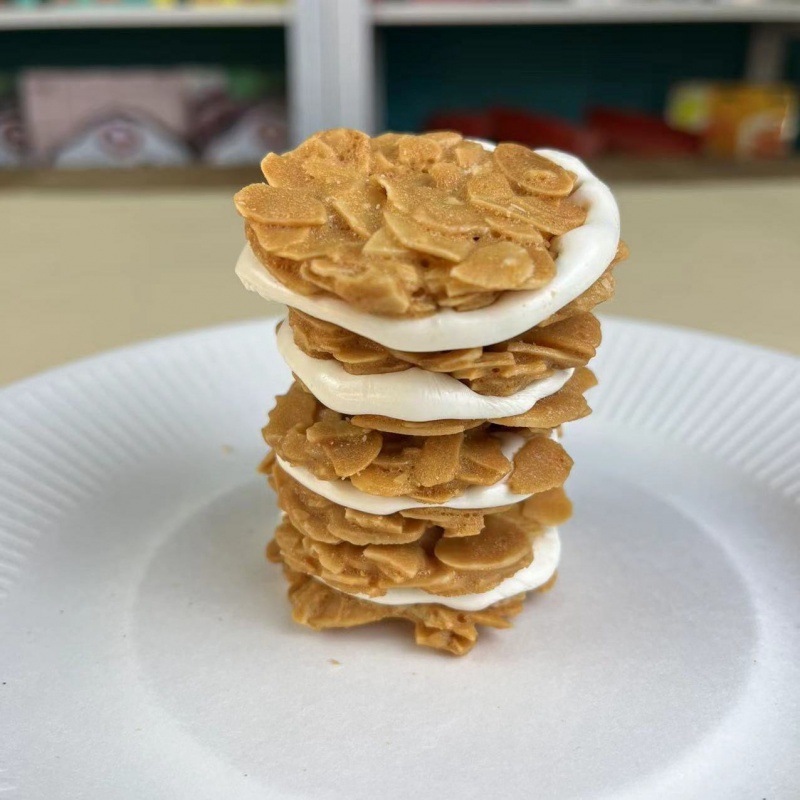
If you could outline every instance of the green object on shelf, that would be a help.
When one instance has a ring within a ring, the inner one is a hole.
[[[232,68],[226,71],[228,80],[229,89],[232,97],[241,100],[249,100],[259,98],[269,94],[275,94],[282,91],[285,83],[282,72],[261,70],[253,68]]]
[[[788,52],[785,78],[787,82],[795,84],[796,86],[800,85],[800,39],[795,39],[790,42]]]
[[[11,73],[0,72],[0,98],[6,96],[15,94],[16,90],[16,83],[15,76]]]

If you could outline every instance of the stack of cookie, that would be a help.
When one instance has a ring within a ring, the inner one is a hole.
[[[262,466],[277,494],[282,516],[267,554],[284,565],[296,621],[316,629],[355,626],[395,616],[414,622],[417,643],[461,654],[468,652],[477,640],[477,626],[507,627],[528,593],[553,583],[561,550],[556,526],[568,518],[571,506],[562,488],[573,463],[559,442],[561,425],[590,413],[583,393],[596,382],[586,366],[600,342],[600,326],[591,309],[613,295],[613,267],[623,256],[617,207],[609,191],[578,159],[553,151],[532,151],[516,144],[484,145],[445,131],[419,136],[388,134],[372,138],[351,129],[318,133],[289,154],[269,154],[261,164],[267,182],[246,187],[235,198],[249,240],[236,267],[244,286],[290,308],[277,333],[279,351],[294,374],[294,384],[277,402],[262,433],[271,450]]]

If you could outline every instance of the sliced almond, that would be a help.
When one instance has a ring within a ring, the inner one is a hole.
[[[475,485],[492,485],[500,480],[511,471],[512,465],[509,460],[503,453],[498,439],[491,437],[470,435],[466,437],[462,450],[462,467],[459,477],[466,482]]]
[[[327,220],[327,213],[324,205],[307,192],[300,190],[273,187],[266,184],[251,184],[238,192],[235,196],[234,201],[237,209],[241,215],[251,221],[269,225],[297,227],[323,225]]]
[[[384,217],[386,223],[393,234],[402,244],[411,249],[456,262],[462,261],[474,247],[470,241],[449,238],[433,232],[409,217],[391,212],[385,210]]]
[[[419,205],[411,211],[411,216],[426,227],[438,232],[455,236],[469,235],[473,236],[488,233],[488,226],[480,213],[464,201],[435,190],[431,190],[422,196]]]
[[[269,153],[261,162],[261,170],[269,185],[276,188],[299,189],[313,188],[313,182],[303,169],[300,161],[273,153]]]
[[[359,183],[337,193],[332,199],[331,204],[353,231],[360,236],[367,239],[378,229],[382,222],[381,207],[383,199],[383,193],[379,187],[369,183]]]
[[[542,492],[561,486],[566,480],[573,464],[572,460],[560,444],[545,436],[536,436],[529,440],[514,456],[514,469],[507,484],[512,491],[519,494],[528,494]]]
[[[422,486],[433,486],[453,480],[458,473],[461,447],[464,438],[462,432],[450,435],[425,438],[419,456],[414,465],[413,473],[415,481]]]
[[[375,431],[370,431],[363,436],[362,441],[349,439],[328,441],[321,444],[337,475],[342,478],[349,477],[364,470],[374,459],[376,455],[380,452],[382,440],[381,435]]]
[[[421,135],[425,138],[433,140],[446,150],[451,148],[463,141],[462,134],[452,131],[442,130],[444,131],[431,131]]]
[[[470,169],[490,159],[490,154],[483,146],[476,142],[467,141],[463,141],[454,147],[454,152],[456,163],[461,167],[465,169]]]
[[[497,146],[493,154],[495,162],[511,182],[528,192],[541,195],[564,197],[570,194],[574,186],[574,177],[569,172],[548,159],[521,145],[510,143],[502,143]]]
[[[438,541],[434,549],[437,559],[458,571],[479,571],[498,570],[511,567],[531,555],[531,544],[526,534],[514,527],[500,524],[488,526],[479,534],[471,537],[443,538]]]
[[[415,169],[420,170],[437,162],[443,154],[443,146],[432,137],[420,136],[405,136],[397,142],[398,158],[399,162]]]
[[[350,260],[358,255],[362,240],[353,231],[324,226],[309,228],[309,235],[297,241],[284,245],[276,254],[297,262],[301,262],[320,257],[326,257],[332,260]]]
[[[312,444],[340,441],[364,442],[365,438],[364,430],[353,425],[345,419],[334,413],[325,416],[306,430],[306,436]]]
[[[409,251],[392,235],[388,228],[384,226],[375,231],[365,244],[362,251],[366,255],[372,257],[377,256],[395,258],[400,258],[410,255]]]
[[[352,171],[365,175],[369,168],[371,153],[371,141],[369,136],[357,130],[344,128],[339,128],[322,131],[315,135],[313,140],[321,142],[328,146],[334,153],[337,161]]]
[[[562,235],[570,230],[581,226],[586,220],[586,210],[575,203],[568,200],[559,201],[544,197],[529,196],[525,197],[517,196],[514,200],[513,207],[516,211],[520,207],[530,220],[542,231],[554,235]]]
[[[310,426],[314,424],[317,407],[317,400],[312,395],[302,389],[297,383],[293,383],[288,392],[276,398],[276,404],[270,412],[268,424],[262,430],[265,440],[272,446],[284,435],[294,428],[298,428],[304,431]]]
[[[544,527],[550,527],[562,524],[570,518],[572,511],[572,504],[561,487],[538,493],[533,495],[524,502],[522,510],[524,517],[533,520]]]
[[[544,242],[541,232],[532,222],[509,217],[503,214],[497,213],[484,212],[484,218],[490,229],[503,236],[525,245],[532,245]]]
[[[414,488],[408,472],[399,470],[395,471],[382,468],[373,464],[367,467],[362,471],[351,476],[352,485],[369,494],[381,496],[394,497],[408,495]]]
[[[384,189],[390,208],[405,214],[410,214],[418,207],[420,200],[420,192],[428,187],[427,176],[413,175],[380,175],[376,182]]]
[[[399,142],[404,136],[404,134],[389,132],[374,137],[371,141],[373,151],[378,152],[396,152],[397,146]]]
[[[268,252],[278,253],[285,248],[298,244],[308,238],[310,229],[301,227],[286,227],[251,224],[259,245]]]
[[[435,187],[454,194],[459,193],[466,184],[466,179],[464,174],[457,164],[450,162],[439,162],[429,167],[428,172]]]
[[[464,260],[453,268],[450,274],[467,284],[489,290],[499,290],[515,288],[526,281],[533,274],[533,262],[527,251],[519,245],[511,242],[499,242],[478,247]]]
[[[556,274],[557,269],[556,264],[548,249],[541,245],[536,244],[525,247],[533,263],[533,270],[530,276],[516,287],[520,289],[535,289],[543,287],[552,281]]]
[[[492,200],[502,208],[502,203],[513,197],[514,193],[509,182],[502,174],[494,172],[476,174],[468,180],[466,188],[467,196],[473,202],[478,199]]]
[[[421,547],[414,545],[369,545],[363,549],[363,557],[379,566],[382,572],[390,576],[396,576],[403,579],[411,579],[427,568],[427,560],[425,552]]]
[[[418,285],[418,275],[413,266],[399,261],[385,260],[379,263],[371,263],[365,259],[354,259],[340,263],[326,259],[314,259],[301,267],[301,273],[321,287],[329,289],[355,305],[371,312],[392,315],[402,314],[407,310],[410,295]]]

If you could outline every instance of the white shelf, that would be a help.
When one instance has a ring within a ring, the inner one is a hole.
[[[373,20],[376,25],[387,26],[484,25],[536,24],[711,22],[800,22],[800,2],[769,2],[765,3],[685,0],[635,0],[612,3],[601,0],[519,0],[515,2],[483,2],[479,0],[460,2],[417,2],[413,0],[379,0],[373,6]]]
[[[0,9],[0,30],[53,29],[76,29],[162,27],[186,28],[191,27],[272,27],[286,25],[291,11],[284,5],[265,5],[258,6],[215,6],[162,8],[114,7],[105,6],[72,8],[46,6],[30,9]]]

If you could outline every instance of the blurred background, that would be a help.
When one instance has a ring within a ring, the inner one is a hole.
[[[243,0],[0,0],[0,378],[3,383],[99,350],[186,329],[262,315],[270,309],[240,288],[231,270],[244,238],[230,198],[238,187],[259,179],[258,162],[265,152],[290,147],[321,127],[352,126],[368,131],[454,129],[469,135],[574,151],[611,184],[619,200],[632,259],[619,272],[619,292],[611,313],[700,328],[800,353],[798,253],[800,249],[800,159],[796,153],[800,75],[800,0],[733,0]]]

